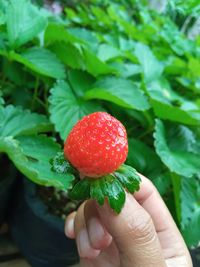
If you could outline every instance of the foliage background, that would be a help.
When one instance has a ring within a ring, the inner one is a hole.
[[[192,40],[188,38],[189,32],[200,15],[199,1],[169,1],[161,14],[150,7],[146,1],[129,0],[113,1],[79,1],[79,4],[69,3],[60,15],[56,15],[28,0],[8,1],[0,0],[0,7],[0,116],[0,152],[5,153],[20,171],[31,180],[42,185],[52,185],[65,190],[71,186],[72,179],[70,175],[55,174],[51,169],[49,161],[62,147],[63,142],[73,125],[86,114],[96,111],[106,110],[123,122],[127,129],[129,140],[129,154],[127,162],[152,180],[162,195],[180,228],[188,246],[197,246],[200,240],[200,188],[199,184],[200,178],[200,63],[200,36],[193,36]]]

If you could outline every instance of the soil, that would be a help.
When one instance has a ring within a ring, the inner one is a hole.
[[[40,198],[43,202],[48,208],[49,213],[50,213],[63,219],[65,219],[68,214],[76,210],[80,204],[80,201],[73,201],[69,199],[67,192],[60,190],[58,190],[52,187],[37,186],[37,192]]]

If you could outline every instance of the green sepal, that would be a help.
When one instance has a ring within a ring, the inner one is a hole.
[[[62,152],[58,152],[54,158],[50,159],[51,169],[53,171],[60,174],[66,174],[66,173],[70,174],[74,174],[76,177],[78,174],[78,173],[76,169],[68,162],[64,156],[64,153]]]
[[[90,179],[85,178],[85,179],[80,180],[78,183],[77,182],[69,193],[69,197],[74,200],[82,200],[89,199],[90,197],[90,186],[91,184]]]
[[[141,180],[135,169],[131,167],[126,165],[122,165],[118,170],[111,174],[97,178],[86,177],[80,180],[77,170],[71,166],[71,164],[65,159],[64,154],[60,152],[56,154],[56,155],[50,162],[52,166],[52,170],[58,173],[63,174],[75,174],[76,179],[72,188],[69,192],[69,197],[73,200],[85,200],[91,198],[96,200],[101,207],[107,199],[110,206],[116,213],[120,213],[124,205],[126,197],[125,189],[131,193],[139,190],[139,186]]]
[[[123,164],[125,165],[120,166],[120,168],[114,172],[115,177],[117,177],[117,178],[123,186],[124,187],[131,193],[133,193],[139,190],[140,186],[141,179],[136,170],[130,166]]]
[[[100,178],[102,179],[95,179],[95,180],[91,182],[90,193],[90,197],[93,199],[97,199],[95,200],[99,203],[98,204],[102,206],[104,203],[104,198],[105,198],[104,194],[102,190],[102,182],[104,182],[104,178]]]
[[[124,205],[125,201],[125,192],[122,186],[118,180],[112,175],[109,175],[102,177],[93,181],[94,180],[91,181],[90,194],[91,198],[96,199],[99,204],[103,206],[105,198],[107,198],[110,206],[115,212],[120,213],[120,212]]]

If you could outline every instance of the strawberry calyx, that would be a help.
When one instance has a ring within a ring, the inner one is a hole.
[[[64,157],[63,153],[59,153],[50,162],[52,166],[52,171],[60,173],[68,173],[74,176],[72,187],[69,192],[69,197],[73,200],[78,200],[95,199],[99,205],[103,205],[106,198],[110,206],[116,213],[120,213],[120,212],[124,205],[126,197],[125,191],[133,193],[139,190],[140,186],[141,179],[137,172],[133,167],[123,164],[115,171],[112,173],[104,176],[98,177],[85,177],[81,180],[78,172]]]

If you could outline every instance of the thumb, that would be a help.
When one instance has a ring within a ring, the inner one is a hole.
[[[154,225],[150,216],[139,204],[132,195],[128,194],[127,193],[125,205],[120,214],[115,214],[106,203],[102,208],[97,204],[97,208],[101,222],[105,227],[110,235],[112,236],[115,243],[119,252],[120,262],[120,267],[166,267],[164,259],[161,248]]]

